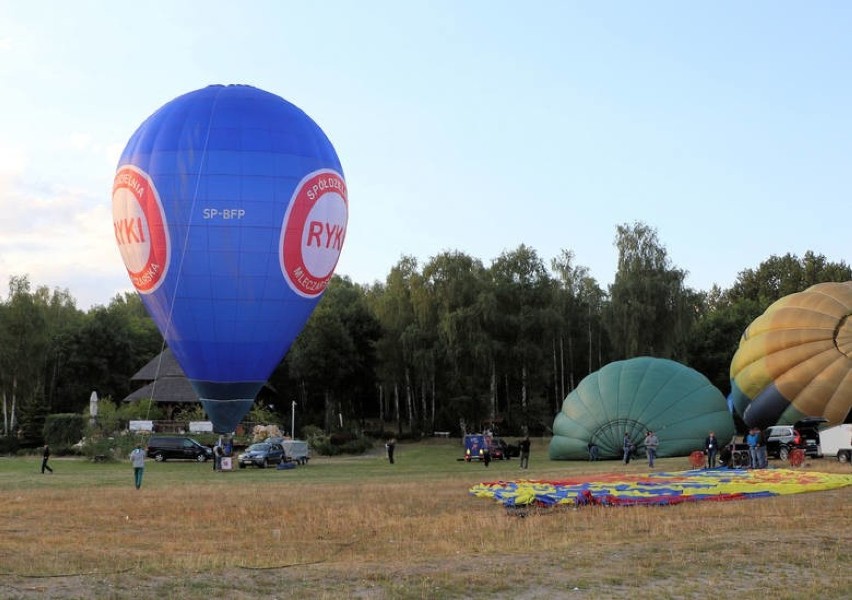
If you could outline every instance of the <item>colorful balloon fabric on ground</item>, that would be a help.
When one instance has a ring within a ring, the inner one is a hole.
[[[721,444],[727,444],[734,435],[735,428],[723,394],[700,373],[675,361],[648,357],[638,357],[629,360],[613,362],[586,377],[565,399],[561,410],[554,419],[553,436],[549,449],[550,458],[558,460],[588,460],[588,442],[594,442],[599,448],[601,458],[621,457],[625,431],[641,453],[646,430],[655,431],[660,441],[657,457],[688,456],[692,451],[704,448],[704,439],[713,430]]]
[[[802,292],[786,296],[777,301],[749,325],[742,337],[730,369],[732,390],[729,397],[731,405],[748,425],[763,428],[776,424],[791,425],[805,417],[826,417],[828,426],[843,423],[852,406],[852,291],[852,280],[841,283],[823,283],[815,285]]]
[[[852,475],[845,475],[782,469],[743,470],[742,469],[717,469],[630,475],[620,474],[582,476],[559,480],[531,480],[484,482],[470,488],[470,495],[493,499],[507,507],[523,506],[592,505],[624,506],[629,505],[667,505],[687,502],[736,500],[828,490],[852,485]]]
[[[322,130],[300,109],[276,95],[246,85],[214,85],[177,97],[155,112],[136,130],[120,158],[113,188],[114,235],[131,280],[196,391],[217,433],[231,433],[252,405],[256,395],[301,330],[330,280],[342,249],[348,218],[347,190],[338,156]]]

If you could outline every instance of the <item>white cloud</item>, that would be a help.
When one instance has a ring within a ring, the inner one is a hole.
[[[114,243],[112,229],[111,204],[92,197],[91,193],[82,190],[56,186],[24,189],[18,185],[6,190],[0,197],[0,283],[5,284],[11,275],[29,275],[32,285],[68,289],[77,300],[79,307],[85,309],[94,304],[106,304],[117,291],[130,288],[124,267]],[[97,290],[83,283],[93,280],[101,282]]]

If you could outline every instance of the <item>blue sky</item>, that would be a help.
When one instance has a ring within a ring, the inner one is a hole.
[[[185,1],[36,3],[0,0],[0,281],[26,273],[35,284],[69,289],[84,309],[131,288],[112,233],[111,186],[118,157],[129,137],[149,114],[178,95],[215,83],[246,83],[280,95],[305,110],[324,130],[340,155],[349,190],[350,218],[346,241],[337,271],[362,284],[384,279],[403,254],[425,261],[444,250],[459,250],[488,263],[524,242],[547,262],[567,248],[603,287],[611,283],[616,269],[615,226],[640,220],[655,228],[674,266],[688,271],[687,285],[699,290],[732,284],[740,272],[776,254],[816,251],[835,261],[852,259],[850,216],[852,145],[852,4],[844,2],[628,2],[394,1],[256,2]]]

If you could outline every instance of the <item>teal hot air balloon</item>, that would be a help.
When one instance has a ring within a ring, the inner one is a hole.
[[[693,369],[671,360],[648,357],[638,357],[627,360],[614,362],[587,376],[565,399],[561,410],[556,416],[553,427],[554,435],[549,448],[550,459],[559,460],[585,460],[588,456],[588,446],[591,441],[598,446],[601,458],[622,457],[623,436],[626,432],[640,449],[647,430],[655,431],[660,441],[657,457],[684,456],[704,447],[704,441],[709,431],[714,431],[721,443],[728,444],[736,431],[724,396],[707,378]]]

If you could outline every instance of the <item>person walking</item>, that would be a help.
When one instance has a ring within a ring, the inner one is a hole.
[[[713,431],[710,431],[708,436],[705,440],[705,453],[707,457],[707,467],[712,470],[716,465],[716,459],[719,449],[718,441]]]
[[[45,444],[43,450],[43,457],[41,467],[41,473],[44,474],[46,470],[53,474],[53,470],[48,464],[51,452],[50,451],[49,445]]]
[[[530,454],[530,440],[527,435],[524,439],[519,442],[520,456],[520,469],[528,469]]]
[[[491,456],[490,449],[487,445],[481,450],[482,454],[482,461],[485,467],[489,467],[491,460]]]
[[[135,487],[137,490],[141,488],[143,478],[144,470],[145,451],[143,449],[141,444],[137,444],[134,450],[130,453],[129,457],[134,471],[134,475]]]
[[[625,465],[629,463],[633,452],[635,447],[627,432],[625,432],[623,440],[623,462]]]
[[[644,442],[649,467],[653,468],[659,442],[658,438],[654,432],[649,430],[646,434]]]
[[[386,444],[387,456],[390,464],[394,464],[394,454],[396,442],[395,438],[390,438]]]

